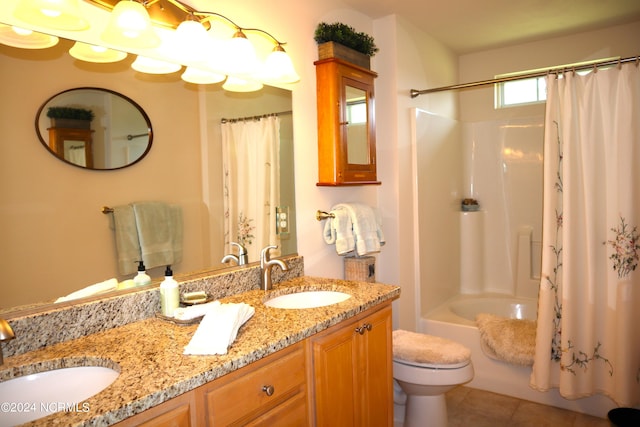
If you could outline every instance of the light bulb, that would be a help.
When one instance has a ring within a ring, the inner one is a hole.
[[[125,48],[138,48],[145,49],[158,47],[160,44],[160,38],[156,35],[151,23],[150,18],[144,6],[134,1],[119,1],[111,12],[109,23],[101,36],[104,41],[111,44]]]

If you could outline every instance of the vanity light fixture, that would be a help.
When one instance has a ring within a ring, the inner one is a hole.
[[[56,45],[59,41],[58,37],[53,36],[18,27],[8,25],[0,24],[0,43],[13,47],[28,49],[41,49],[50,47]]]
[[[199,84],[213,84],[218,83],[225,80],[226,76],[222,74],[220,74],[205,70],[193,67],[187,67],[184,72],[181,76],[182,80],[190,83]]]
[[[228,76],[225,82],[222,86],[223,89],[228,91],[235,92],[252,92],[257,91],[263,88],[263,84],[259,82],[252,80],[243,79],[233,76]]]
[[[150,74],[168,74],[176,72],[182,68],[182,66],[178,64],[138,55],[137,57],[131,65],[133,69],[139,72]]]
[[[258,70],[259,64],[255,49],[242,30],[239,27],[232,38],[226,42],[226,56],[224,66],[228,74],[248,76],[255,73]]]
[[[187,65],[183,77],[184,81],[201,84],[208,84],[221,81],[226,77],[236,77],[245,82],[239,85],[234,78],[228,78],[225,86],[231,90],[252,91],[262,87],[262,83],[275,84],[288,84],[300,81],[291,59],[283,47],[285,43],[278,40],[268,32],[258,28],[241,27],[227,17],[215,12],[197,10],[179,0],[19,0],[18,6],[14,12],[15,16],[39,32],[42,27],[54,29],[71,29],[67,27],[62,28],[60,21],[50,21],[56,17],[73,16],[71,10],[79,10],[78,3],[82,1],[96,8],[96,13],[86,10],[88,18],[96,16],[99,8],[109,11],[108,19],[104,19],[106,26],[100,22],[91,22],[91,29],[80,38],[82,42],[102,45],[120,52],[118,57],[127,52],[156,60],[154,64],[143,58],[134,62],[133,68],[141,72],[156,74],[174,72]],[[70,54],[78,59],[94,62],[114,62],[115,56],[108,60],[93,53],[82,54],[79,50],[88,48],[79,43]],[[213,28],[213,19],[224,22],[220,32]],[[89,27],[88,22],[80,16],[77,20],[85,26],[77,25],[77,29]],[[48,13],[49,21],[39,21],[37,15],[47,16],[42,11]],[[266,60],[259,59],[256,52],[265,52]],[[254,35],[260,35],[263,39],[248,39]],[[58,5],[66,5],[58,9],[53,8]]]
[[[209,54],[210,54],[213,42],[203,25],[198,21],[193,19],[191,14],[191,19],[186,20],[179,24],[171,44],[170,51],[171,55],[178,59],[187,63],[199,62]]]
[[[84,30],[89,28],[89,22],[81,15],[79,4],[79,0],[20,0],[14,11],[14,16],[27,23],[33,24],[38,26],[63,30],[78,31]]]
[[[111,13],[107,27],[101,36],[102,40],[112,45],[126,48],[151,49],[159,46],[161,41],[152,26],[150,17],[144,5],[133,0],[123,0],[116,4]]]
[[[71,56],[81,61],[97,63],[111,63],[121,61],[127,57],[127,53],[107,48],[102,46],[98,46],[77,41],[68,52]]]
[[[296,83],[301,79],[295,70],[291,59],[282,46],[279,43],[268,56],[265,62],[263,71],[260,77],[267,82],[282,83]]]

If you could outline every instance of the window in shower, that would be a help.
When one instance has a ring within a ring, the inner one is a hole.
[[[545,102],[546,98],[546,83],[544,77],[537,77],[517,80],[499,83],[495,85],[496,89],[496,108],[501,108]]]
[[[524,78],[495,84],[495,108],[497,109],[523,105],[528,105],[546,102],[546,85],[545,76],[539,77]],[[494,77],[500,78],[539,73],[551,70],[565,70],[569,71],[574,70],[578,74],[583,75],[592,72],[592,68],[584,68],[596,65],[593,64],[619,60],[620,56],[595,60],[569,64],[560,65],[546,69],[539,69],[499,75]],[[561,73],[558,78],[563,78]]]

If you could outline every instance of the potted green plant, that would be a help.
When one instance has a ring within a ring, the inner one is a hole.
[[[67,107],[56,106],[48,108],[47,115],[52,121],[52,127],[63,128],[90,129],[90,124],[94,117],[93,111],[83,108]]]
[[[358,32],[352,27],[342,23],[336,22],[329,24],[321,21],[316,28],[314,38],[318,45],[319,59],[335,58],[339,58],[355,64],[365,68],[370,68],[370,57],[375,55],[379,50],[375,44],[374,38],[363,32]]]

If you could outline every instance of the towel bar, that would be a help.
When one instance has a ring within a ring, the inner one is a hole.
[[[107,206],[103,206],[101,210],[102,213],[104,214],[113,213],[114,209]]]
[[[325,211],[317,210],[316,215],[316,217],[317,221],[321,221],[330,218],[335,218],[335,214],[326,212]]]

